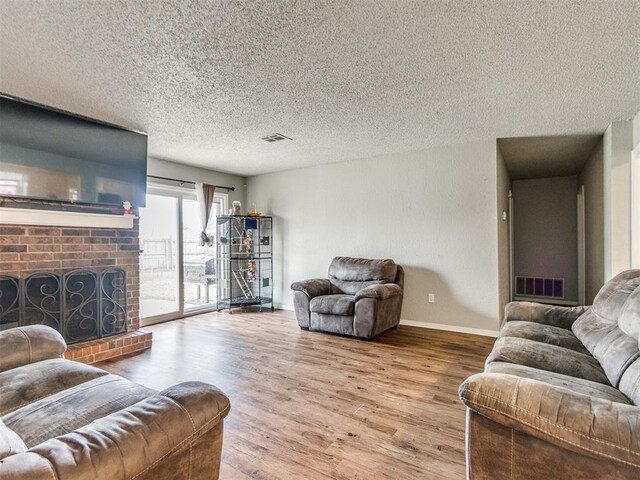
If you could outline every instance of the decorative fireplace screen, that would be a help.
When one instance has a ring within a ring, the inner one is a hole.
[[[35,272],[23,277],[8,275],[0,275],[0,330],[27,325],[41,324],[49,326],[60,332],[68,343],[82,342],[127,332],[127,278],[124,269],[110,267],[102,270],[77,269],[60,273],[44,271]]]

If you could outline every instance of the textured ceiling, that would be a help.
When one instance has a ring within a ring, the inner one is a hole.
[[[513,180],[532,178],[539,178],[576,175],[580,173],[593,150],[602,136],[598,135],[582,135],[574,136],[533,137],[498,139],[498,145],[502,154],[508,171]]]
[[[468,2],[464,1],[314,1],[226,2],[70,0],[0,0],[0,91],[149,133],[149,155],[245,175],[487,138],[601,133],[611,121],[629,118],[640,109],[640,4],[637,0]],[[268,143],[259,138],[277,131],[294,140]]]

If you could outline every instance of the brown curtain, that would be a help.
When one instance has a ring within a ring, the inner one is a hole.
[[[208,245],[212,247],[214,239],[207,234],[206,231],[213,206],[214,200],[215,186],[201,183],[196,183],[196,194],[199,206],[200,219],[202,230],[200,234],[200,246]]]

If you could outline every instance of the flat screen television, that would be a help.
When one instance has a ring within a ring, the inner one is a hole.
[[[0,198],[23,198],[61,202],[61,206],[78,203],[121,207],[123,201],[129,201],[136,207],[144,207],[146,195],[147,135],[74,115],[0,94]]]

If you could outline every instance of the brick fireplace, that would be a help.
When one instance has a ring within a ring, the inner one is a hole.
[[[41,226],[35,225],[0,225],[0,274],[23,276],[42,270],[63,273],[71,269],[102,269],[110,267],[118,267],[127,272],[127,333],[70,345],[65,356],[71,359],[85,363],[91,363],[118,356],[140,351],[151,347],[152,338],[151,333],[140,330],[139,303],[139,219],[134,219],[133,228]]]

